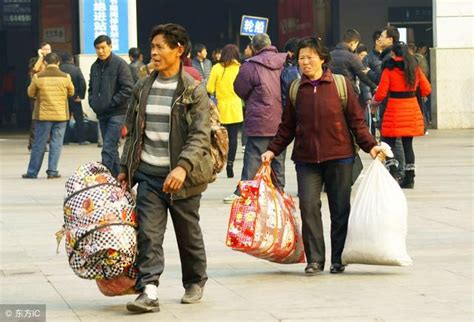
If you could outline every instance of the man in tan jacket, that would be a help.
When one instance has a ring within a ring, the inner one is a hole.
[[[44,59],[46,66],[45,70],[34,75],[28,89],[28,96],[35,99],[35,104],[33,114],[33,118],[36,122],[35,131],[35,140],[32,147],[27,173],[21,176],[25,179],[36,179],[41,168],[48,136],[50,137],[50,148],[48,161],[47,178],[52,179],[60,177],[57,168],[60,155],[67,122],[69,119],[68,96],[74,95],[74,86],[69,75],[59,70],[60,59],[56,53],[49,53]]]

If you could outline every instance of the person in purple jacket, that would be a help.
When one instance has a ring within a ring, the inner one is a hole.
[[[276,134],[281,121],[283,109],[281,99],[280,76],[283,69],[287,54],[281,53],[271,44],[270,37],[265,32],[254,36],[251,43],[255,55],[248,59],[241,67],[234,84],[234,91],[245,103],[244,127],[248,136],[244,156],[244,163],[240,180],[252,180],[261,164],[260,155],[266,151],[268,145]],[[283,189],[285,184],[284,169],[284,157],[277,157],[270,163],[277,178],[276,184]],[[239,195],[238,187],[232,195],[224,199],[224,203],[232,203]]]

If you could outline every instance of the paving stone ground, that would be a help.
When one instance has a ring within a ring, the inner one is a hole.
[[[0,303],[5,304],[46,304],[47,321],[321,321],[473,321],[473,130],[430,130],[430,135],[415,139],[417,173],[415,190],[405,190],[409,208],[407,247],[415,265],[408,267],[394,267],[350,265],[342,275],[332,275],[327,272],[311,277],[303,275],[304,264],[286,265],[273,264],[228,249],[224,243],[230,206],[222,203],[222,199],[231,193],[239,178],[227,179],[223,173],[202,197],[201,220],[208,258],[208,281],[202,303],[195,305],[183,305],[178,302],[183,292],[178,254],[172,224],[168,228],[165,241],[166,266],[159,289],[161,312],[143,315],[131,315],[125,309],[125,303],[135,298],[131,296],[107,298],[99,292],[94,282],[76,277],[68,266],[63,245],[60,254],[56,254],[55,232],[60,229],[63,221],[62,207],[65,179],[83,162],[100,159],[100,149],[94,145],[80,146],[73,144],[64,147],[59,167],[64,178],[57,180],[46,180],[45,161],[38,180],[23,180],[19,177],[26,171],[29,156],[24,135],[0,135],[0,185],[1,189],[0,222],[1,235],[0,252]],[[296,181],[293,163],[287,160],[287,192],[296,196]],[[328,242],[329,220],[327,201],[323,196],[323,212],[326,238]],[[235,173],[241,171],[242,155],[239,151]],[[364,155],[363,160],[366,165],[371,161]]]

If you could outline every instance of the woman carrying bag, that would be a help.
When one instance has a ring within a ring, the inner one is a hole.
[[[382,150],[370,133],[365,122],[363,112],[349,82],[343,78],[347,88],[347,107],[343,108],[336,84],[335,77],[326,66],[330,59],[329,51],[317,37],[307,37],[298,43],[297,58],[299,67],[303,74],[297,92],[295,103],[288,100],[277,135],[269,145],[268,150],[262,156],[262,161],[269,161],[279,154],[295,139],[292,157],[296,167],[302,224],[303,239],[307,263],[304,273],[312,275],[324,270],[325,260],[325,248],[321,215],[321,194],[322,182],[326,184],[331,218],[331,273],[342,273],[345,268],[342,264],[341,257],[345,241],[350,210],[350,199],[352,180],[352,171],[355,154],[351,135],[351,131],[361,149],[368,153],[374,158]]]

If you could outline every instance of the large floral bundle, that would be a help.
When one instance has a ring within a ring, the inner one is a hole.
[[[241,197],[233,201],[228,227],[226,244],[234,250],[241,251],[253,256],[273,262],[285,264],[304,262],[304,249],[301,232],[301,221],[296,211],[292,198],[277,189],[273,184],[271,178],[271,169],[269,163],[263,163],[253,180],[239,182]]]

